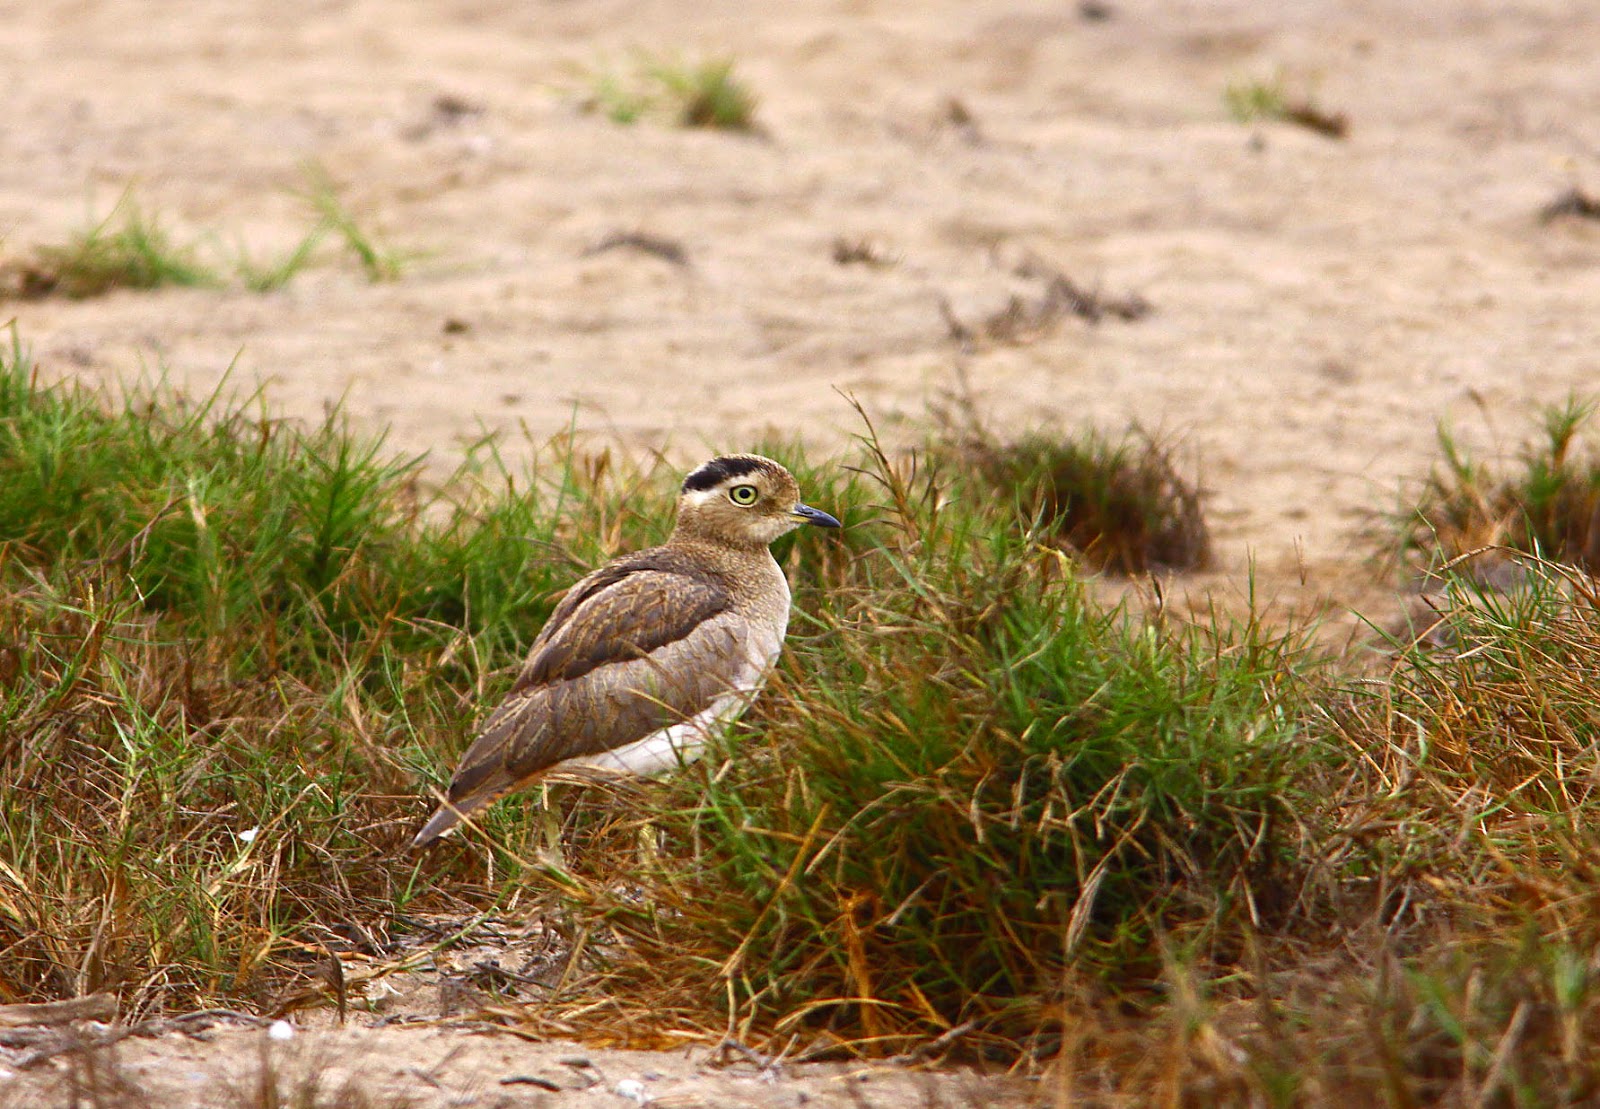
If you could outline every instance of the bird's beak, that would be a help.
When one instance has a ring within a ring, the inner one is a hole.
[[[808,525],[832,528],[840,528],[841,524],[836,518],[825,512],[798,502],[790,511],[790,517]]]

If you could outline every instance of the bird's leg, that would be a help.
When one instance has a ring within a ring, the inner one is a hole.
[[[640,825],[637,835],[637,851],[641,869],[647,872],[651,870],[660,857],[662,830],[654,823],[648,821]]]
[[[564,873],[568,868],[562,843],[562,826],[560,810],[553,802],[553,789],[549,782],[540,783],[540,824],[543,842],[539,850],[540,862]]]

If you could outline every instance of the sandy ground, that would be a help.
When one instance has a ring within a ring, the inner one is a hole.
[[[1075,3],[938,0],[801,0],[759,11],[725,0],[678,1],[297,0],[266,6],[219,0],[4,0],[0,235],[8,252],[60,240],[109,209],[126,186],[177,235],[264,255],[290,247],[307,229],[303,165],[320,163],[367,225],[410,256],[401,281],[376,285],[330,253],[278,293],[179,291],[6,305],[47,375],[115,383],[162,372],[192,390],[262,384],[272,408],[311,419],[339,400],[357,421],[446,464],[482,429],[509,431],[512,454],[564,429],[689,461],[775,431],[825,453],[861,430],[841,392],[858,396],[898,442],[913,441],[929,405],[966,383],[995,428],[1140,426],[1179,438],[1181,457],[1209,490],[1221,564],[1210,580],[1241,589],[1252,566],[1267,593],[1352,602],[1374,588],[1366,530],[1432,462],[1440,418],[1482,451],[1513,449],[1541,406],[1600,388],[1600,222],[1537,217],[1566,188],[1600,191],[1600,8],[1573,0],[1112,0],[1092,19]],[[596,70],[628,71],[633,51],[732,56],[760,100],[758,137],[615,124],[582,109]],[[1136,322],[1066,320],[1016,342],[957,343],[942,304],[969,328],[1040,285],[1016,271],[1034,255],[1086,286],[1146,298],[1154,311]],[[1241,125],[1223,107],[1229,83],[1275,77],[1351,122],[1345,142],[1280,123]],[[633,249],[591,250],[618,232],[654,235],[680,245],[685,265]],[[833,244],[866,239],[886,264],[838,264]]]
[[[353,1029],[295,1033],[288,1041],[273,1041],[266,1031],[217,1029],[196,1037],[176,1036],[126,1042],[114,1051],[64,1059],[53,1074],[0,1077],[0,1105],[10,1109],[51,1105],[217,1109],[235,1106],[262,1109],[277,1105],[302,1109],[597,1109],[647,1105],[662,1109],[794,1109],[805,1106],[863,1109],[966,1109],[972,1106],[1033,1104],[1045,1094],[1043,1081],[946,1072],[928,1073],[884,1064],[817,1064],[768,1068],[737,1058],[720,1059],[702,1047],[673,1052],[595,1050],[573,1043],[539,1043],[448,1028]],[[261,1091],[276,1088],[279,1101],[265,1100]]]

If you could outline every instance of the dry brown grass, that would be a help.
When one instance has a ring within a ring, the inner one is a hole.
[[[934,449],[934,454],[967,479],[961,486],[966,495],[993,500],[1031,521],[1039,537],[1079,556],[1090,569],[1129,576],[1155,572],[1205,569],[1211,562],[1211,542],[1200,489],[1178,471],[1170,446],[1139,432],[1115,440],[1093,432],[1072,437],[1036,433],[1004,443],[973,419],[961,429],[951,428]]]
[[[1476,550],[1506,546],[1600,573],[1600,452],[1584,451],[1581,436],[1590,425],[1596,404],[1573,399],[1543,412],[1542,436],[1523,445],[1513,466],[1496,466],[1478,462],[1461,450],[1446,430],[1439,432],[1443,461],[1427,478],[1415,510],[1404,519],[1398,547],[1421,570]]]

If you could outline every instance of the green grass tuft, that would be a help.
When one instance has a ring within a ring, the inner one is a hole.
[[[678,127],[739,131],[755,131],[756,97],[747,84],[735,75],[733,59],[716,58],[693,62],[645,54],[637,58],[633,72],[625,78],[604,70],[591,75],[588,105],[615,123],[628,125],[653,115],[661,115]]]
[[[1034,434],[1004,444],[983,433],[950,448],[963,471],[977,478],[978,490],[1020,510],[1060,547],[1077,552],[1091,568],[1124,575],[1203,569],[1210,564],[1211,544],[1199,490],[1179,474],[1167,449],[1152,439],[1130,436],[1114,441],[1092,432],[1073,439]]]
[[[710,59],[695,64],[658,62],[649,71],[666,91],[674,105],[678,124],[683,127],[747,131],[753,129],[756,98],[745,83],[734,76],[733,59]]]
[[[1232,82],[1225,89],[1223,99],[1229,114],[1237,121],[1243,123],[1270,121],[1291,123],[1332,139],[1345,139],[1349,131],[1349,119],[1344,113],[1329,111],[1319,105],[1309,93],[1295,95],[1287,92],[1285,77],[1281,73],[1269,80],[1254,79]]]
[[[344,204],[329,175],[318,166],[307,167],[307,185],[304,197],[316,221],[296,245],[273,260],[260,263],[243,244],[218,263],[205,262],[197,245],[175,243],[156,218],[146,214],[128,191],[105,219],[72,237],[66,245],[37,247],[30,257],[0,261],[0,295],[33,300],[49,296],[84,299],[105,295],[116,289],[154,289],[166,287],[223,288],[235,283],[255,292],[269,292],[282,287],[316,260],[318,250],[329,236],[335,237],[355,257],[370,282],[397,280],[402,270],[401,255],[376,241]]]
[[[280,289],[312,263],[318,249],[326,236],[327,229],[320,223],[310,230],[301,241],[274,260],[263,263],[256,260],[244,245],[237,248],[234,269],[240,282],[250,291],[264,293]]]
[[[1439,439],[1444,462],[1429,475],[1415,509],[1402,520],[1398,551],[1420,565],[1443,563],[1480,548],[1504,545],[1600,573],[1600,451],[1581,452],[1581,434],[1595,416],[1596,402],[1571,399],[1543,411],[1541,436],[1522,447],[1517,465],[1506,471],[1477,461],[1461,450],[1446,428],[1440,427]]]
[[[403,268],[401,256],[375,239],[345,205],[331,177],[321,167],[313,165],[306,169],[308,184],[304,195],[313,210],[320,218],[319,228],[337,238],[357,260],[369,281],[376,283],[398,280]]]
[[[1090,569],[1121,575],[1205,569],[1211,562],[1211,542],[1200,489],[1179,472],[1169,447],[1139,431],[1114,439],[1092,430],[1072,436],[1034,431],[1005,441],[988,428],[970,398],[959,398],[955,406],[937,412],[939,429],[927,448],[928,457],[951,474],[951,489],[978,513],[988,512],[1003,526],[1013,526],[1019,514],[1041,538],[1062,550],[1074,552]]]
[[[53,294],[79,300],[99,296],[118,288],[151,289],[169,286],[192,287],[217,287],[224,282],[221,274],[198,260],[194,247],[175,243],[157,219],[145,213],[130,194],[125,194],[104,220],[73,236],[65,245],[40,248],[32,261],[10,265],[8,279],[16,295],[29,299]]]

